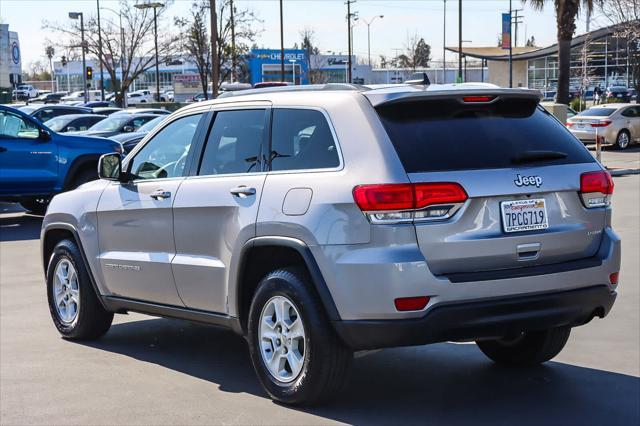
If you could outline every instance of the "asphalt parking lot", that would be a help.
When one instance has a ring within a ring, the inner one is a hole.
[[[473,344],[443,344],[380,351],[356,358],[350,385],[332,404],[314,408],[293,409],[273,403],[262,390],[254,374],[244,341],[234,334],[211,327],[138,315],[118,316],[105,338],[92,343],[77,343],[61,340],[49,318],[39,252],[40,218],[6,210],[0,217],[0,423],[4,425],[29,424],[370,424],[575,424],[620,425],[640,424],[640,175],[615,177],[614,226],[623,239],[623,258],[618,299],[610,316],[574,330],[567,347],[552,363],[520,371],[492,365]]]

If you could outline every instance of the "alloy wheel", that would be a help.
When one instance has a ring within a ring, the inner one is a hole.
[[[52,289],[56,312],[60,321],[67,325],[72,325],[77,318],[80,306],[78,274],[70,260],[63,258],[58,263],[55,269]]]
[[[285,297],[279,295],[273,297],[267,301],[262,310],[260,318],[259,342],[258,343],[263,361],[271,375],[277,380],[284,383],[289,383],[298,377],[304,366],[306,347],[304,326],[299,311],[292,301]]]

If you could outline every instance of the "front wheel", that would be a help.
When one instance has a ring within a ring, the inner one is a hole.
[[[501,339],[477,341],[476,343],[482,352],[488,357],[496,363],[515,366],[520,366],[533,365],[543,363],[553,358],[561,352],[569,338],[571,329],[570,327],[560,327],[547,330],[522,333],[514,337]]]
[[[339,339],[332,328],[328,319],[305,271],[297,268],[286,268],[273,271],[265,276],[260,283],[253,299],[249,315],[248,334],[249,346],[253,365],[260,381],[272,399],[288,404],[310,404],[319,402],[335,395],[345,383],[353,354]]]

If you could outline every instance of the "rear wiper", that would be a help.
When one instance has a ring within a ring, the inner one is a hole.
[[[544,150],[536,151],[532,150],[530,151],[525,151],[516,156],[511,158],[511,162],[515,164],[519,164],[526,163],[542,161],[547,160],[562,159],[567,157],[566,153],[558,151],[542,151]]]

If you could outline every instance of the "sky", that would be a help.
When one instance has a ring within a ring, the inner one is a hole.
[[[377,15],[385,15],[371,24],[371,52],[374,59],[381,55],[392,57],[406,46],[408,36],[415,34],[425,39],[432,49],[432,58],[438,61],[442,59],[443,36],[443,0],[358,0],[352,6],[362,20],[368,20]],[[96,14],[96,0],[0,0],[0,22],[9,24],[9,30],[18,32],[23,58],[23,68],[27,68],[30,62],[44,59],[44,46],[47,39],[55,41],[56,35],[42,28],[43,20],[65,23],[69,11],[83,12],[87,16]],[[306,28],[315,31],[315,43],[322,52],[347,53],[346,6],[344,0],[284,0],[284,33],[285,47],[290,47],[301,39],[300,32]],[[464,45],[474,47],[495,46],[501,29],[501,13],[509,11],[509,0],[463,0],[463,40],[470,40]],[[533,9],[519,0],[513,0],[513,9],[523,9],[524,23],[519,29],[519,45],[523,46],[525,37],[534,36],[537,45],[543,47],[556,42],[555,18],[551,4],[541,12]],[[263,23],[256,24],[262,30],[255,42],[261,47],[278,49],[280,44],[279,31],[279,0],[235,0],[236,8],[251,8]],[[458,0],[446,0],[446,46],[457,45],[458,31]],[[354,54],[365,58],[367,54],[367,26],[361,21],[354,26]],[[194,0],[175,0],[167,12],[170,17],[187,15]],[[119,0],[100,0],[100,6],[118,10]],[[585,33],[586,17],[581,16],[578,23],[576,34]],[[591,30],[604,25],[604,20],[596,15],[591,22]],[[104,10],[101,19],[114,19],[116,14]]]

